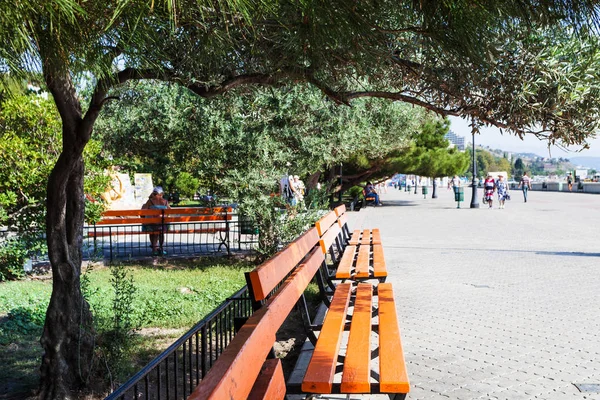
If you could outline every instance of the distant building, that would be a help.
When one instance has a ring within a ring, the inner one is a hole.
[[[459,136],[452,131],[450,131],[443,137],[446,139],[458,149],[458,150],[463,151],[465,150],[465,137],[461,136]]]

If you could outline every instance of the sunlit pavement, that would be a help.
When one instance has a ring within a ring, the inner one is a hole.
[[[390,189],[387,194],[382,194],[383,207],[371,207],[351,214],[350,227],[380,227],[390,276],[388,281],[393,282],[412,390],[408,399],[600,399],[600,258],[600,195],[570,193],[530,192],[528,203],[524,203],[521,192],[514,190],[505,209],[492,208],[469,209],[472,188],[465,188],[465,200],[457,210],[453,192],[443,188],[438,191],[439,198],[431,199],[431,188],[428,196]],[[588,388],[597,392],[580,392],[574,384],[599,384]],[[478,189],[479,202],[483,192]]]

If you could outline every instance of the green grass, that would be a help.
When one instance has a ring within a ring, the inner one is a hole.
[[[204,258],[191,261],[170,261],[157,265],[131,265],[126,267],[133,278],[135,289],[133,304],[133,326],[142,329],[132,353],[132,370],[138,369],[172,343],[175,339],[209,313],[228,297],[245,285],[243,272],[253,268],[249,263],[242,261],[231,261],[221,258]],[[39,341],[51,292],[51,278],[0,283],[0,366],[0,382],[11,382],[8,386],[0,385],[0,396],[5,395],[20,397],[31,394],[38,382],[42,351]],[[114,297],[110,267],[96,267],[86,272],[89,279],[88,299],[94,315],[95,323],[99,332],[109,328],[112,321],[112,304]]]

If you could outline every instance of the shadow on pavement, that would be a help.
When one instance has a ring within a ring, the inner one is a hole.
[[[386,245],[386,247],[393,248],[411,250],[423,250],[446,251],[470,251],[497,252],[530,253],[553,256],[566,256],[589,257],[600,257],[600,253],[575,252],[557,251],[546,251],[530,250],[508,249],[475,248],[445,248],[441,247],[437,248],[428,247],[402,246]]]
[[[399,200],[384,200],[383,202],[382,200],[383,206],[383,207],[396,206],[414,206],[418,205],[413,201]]]

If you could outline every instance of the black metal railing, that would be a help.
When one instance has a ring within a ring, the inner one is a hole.
[[[252,313],[252,307],[247,288],[244,287],[224,302],[209,315],[202,320],[134,376],[106,398],[106,400],[151,399],[159,400],[164,399],[171,400],[186,399],[207,373],[217,359],[233,338],[237,330]]]
[[[162,248],[168,256],[177,255],[209,254],[222,252],[228,254],[238,251],[247,251],[255,249],[258,243],[258,231],[254,229],[248,229],[248,222],[239,219],[237,214],[233,214],[232,220],[199,222],[181,222],[170,223],[165,233],[165,241]],[[122,259],[152,255],[152,250],[147,232],[143,232],[141,224],[121,225],[89,225],[84,227],[84,236],[83,251],[86,258],[99,258],[108,259],[112,262],[116,259]]]

